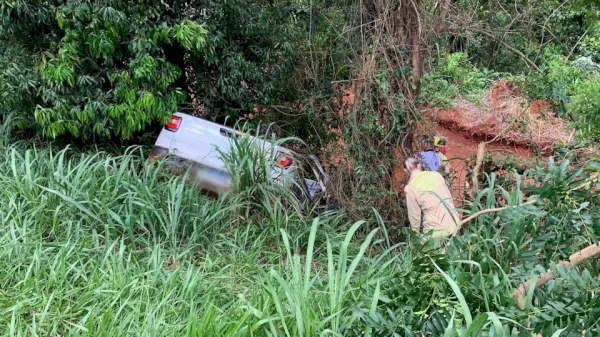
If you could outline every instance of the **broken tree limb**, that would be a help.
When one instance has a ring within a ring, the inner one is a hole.
[[[547,166],[547,160],[543,158],[527,157],[519,157],[517,161],[514,156],[510,154],[499,152],[488,152],[483,164],[483,170],[487,172],[496,169],[504,169],[511,168],[516,169],[517,172],[523,172],[529,169],[534,169],[538,166],[545,167]]]
[[[486,142],[480,142],[478,145],[476,161],[476,164],[473,170],[473,171],[476,175],[480,170],[483,163],[485,152],[485,150]]]
[[[589,188],[592,186],[590,185],[598,182],[598,174],[593,174],[590,178],[585,180],[586,181],[577,186],[569,190],[569,192],[573,191],[578,190],[585,187]]]
[[[472,186],[470,191],[469,192],[471,198],[474,198],[474,195],[476,186],[478,186],[477,182],[478,178],[478,174],[482,167],[485,153],[485,150],[486,142],[480,142],[478,145],[477,153],[476,162],[475,166],[472,172]]]
[[[515,206],[508,206],[486,209],[482,210],[472,214],[466,218],[460,221],[454,234],[454,235],[467,223],[479,216],[485,214],[503,211],[507,209],[520,207],[526,205],[530,205],[534,204],[539,200],[535,199],[532,199],[522,204]],[[571,189],[567,192],[571,192],[586,187],[590,188],[589,184],[598,182],[598,175],[592,175],[591,177],[582,181],[582,183]]]
[[[461,230],[462,226],[479,216],[484,214],[498,212],[506,210],[506,209],[515,208],[526,205],[530,205],[536,203],[536,199],[532,199],[520,205],[514,206],[507,206],[495,208],[486,209],[479,211],[460,221],[459,223],[456,231]]]
[[[556,269],[560,266],[570,267],[579,265],[579,264],[600,254],[600,246],[593,244],[573,254],[569,257],[569,261],[561,261],[556,264]],[[531,286],[533,279],[529,279],[528,281],[520,284],[513,294],[513,296],[517,301],[517,305],[519,309],[523,310],[525,305],[525,298],[528,290]],[[534,287],[539,288],[555,277],[551,269],[548,269],[536,282]]]

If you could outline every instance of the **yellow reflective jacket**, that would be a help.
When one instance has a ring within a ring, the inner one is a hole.
[[[433,230],[432,237],[439,237],[452,235],[456,229],[459,221],[459,216],[455,209],[453,200],[450,192],[443,178],[440,173],[432,171],[423,171],[412,175],[405,189],[407,204],[408,215],[411,227],[414,231],[426,233]]]
[[[446,173],[450,173],[450,168],[448,159],[441,151],[437,151],[436,153],[438,156],[440,160],[440,165],[438,169],[438,171],[445,171]]]

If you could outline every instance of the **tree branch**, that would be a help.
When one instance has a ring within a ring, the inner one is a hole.
[[[512,51],[521,57],[524,61],[530,65],[539,72],[541,73],[543,72],[532,60],[527,57],[524,53],[510,45],[504,41],[496,38],[493,34],[488,32],[484,30],[477,30],[477,32],[479,32],[494,39],[508,49]]]
[[[486,209],[482,210],[475,213],[464,219],[458,224],[456,232],[457,232],[461,229],[463,225],[469,222],[479,216],[484,214],[498,212],[506,210],[506,209],[515,208],[526,205],[530,205],[536,203],[536,199],[532,199],[520,205],[514,206],[508,206]]]
[[[593,244],[573,254],[569,257],[569,261],[561,261],[556,264],[557,269],[560,265],[567,267],[575,266],[600,254],[600,246]],[[525,305],[525,298],[527,291],[531,286],[533,279],[529,279],[524,283],[520,284],[513,294],[513,296],[517,301],[517,305],[519,309],[523,310]],[[537,280],[534,287],[539,288],[555,277],[550,268]]]
[[[480,142],[478,145],[476,160],[476,163],[474,168],[472,172],[472,189],[468,192],[472,199],[473,198],[474,198],[475,189],[477,185],[478,174],[482,166],[485,153],[485,150],[486,142]]]
[[[444,30],[446,25],[446,18],[450,10],[452,4],[452,0],[442,0],[441,10],[440,13],[439,20],[437,28],[438,32],[440,32]]]
[[[580,37],[576,43],[572,48],[566,58],[566,61],[567,63],[573,53],[577,47],[581,42],[584,37],[586,36],[589,31],[589,29],[587,29]]]

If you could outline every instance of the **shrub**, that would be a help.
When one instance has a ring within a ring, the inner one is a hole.
[[[434,70],[424,75],[422,79],[422,90],[419,99],[422,102],[437,105],[445,106],[449,104],[451,99],[458,97],[458,95],[479,95],[489,82],[486,73],[473,66],[469,61],[465,53],[453,53],[445,57]]]
[[[551,101],[558,111],[561,116],[566,116],[567,110],[567,105],[574,88],[575,81],[582,78],[582,73],[577,67],[566,62],[565,57],[558,51],[556,51],[551,48],[547,48],[542,55],[542,67],[544,71],[542,74],[538,73],[533,73],[528,77],[524,88],[527,95],[534,99],[543,99]]]
[[[587,56],[591,58],[596,62],[600,62],[600,23],[596,23],[594,27],[590,29],[589,33],[583,38],[581,42],[580,51],[582,55]]]
[[[583,137],[588,137],[596,139],[600,137],[600,77],[593,77],[586,80],[578,81],[575,82],[573,95],[570,103],[568,106],[575,119],[574,125]]]
[[[131,138],[151,123],[162,123],[185,102],[187,92],[195,113],[201,113],[214,119],[223,119],[228,115],[238,118],[241,111],[249,111],[256,105],[264,106],[274,101],[278,94],[290,93],[287,87],[289,74],[297,65],[294,58],[298,33],[304,29],[301,21],[284,3],[266,4],[260,1],[205,1],[132,3],[112,0],[97,1],[93,4],[80,0],[38,2],[30,0],[0,2],[0,39],[2,43],[0,61],[0,96],[7,102],[0,102],[0,113],[16,112],[20,128],[32,128],[38,135],[50,138],[64,136],[84,139]]]

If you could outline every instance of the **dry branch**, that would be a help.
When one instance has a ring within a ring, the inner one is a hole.
[[[576,266],[579,264],[600,254],[600,246],[593,244],[573,254],[569,257],[569,261],[561,261],[556,264],[556,268],[563,266],[567,267]],[[533,279],[529,279],[528,281],[520,284],[513,294],[513,296],[517,301],[518,308],[522,310],[525,305],[525,298],[527,291],[531,286]],[[537,280],[534,287],[539,288],[555,277],[550,268]]]
[[[483,163],[485,152],[485,150],[486,142],[482,142],[478,144],[477,155],[476,160],[476,164],[473,170],[473,171],[475,175],[476,176],[480,170]]]
[[[486,142],[480,142],[478,145],[476,161],[476,164],[473,170],[472,175],[472,182],[473,182],[471,191],[470,192],[471,198],[475,197],[474,196],[474,191],[477,185],[478,174],[482,166],[484,158]]]
[[[536,203],[536,199],[532,199],[520,205],[514,206],[508,206],[486,209],[477,212],[462,220],[461,221],[458,225],[455,234],[462,228],[462,226],[479,216],[484,214],[498,212],[508,209],[512,208],[516,208],[525,205],[530,205]]]
[[[515,206],[507,206],[494,208],[486,209],[479,211],[460,221],[454,234],[454,235],[467,223],[479,216],[484,214],[498,212],[511,208],[514,208],[526,205],[531,205],[536,203],[538,199],[532,199],[522,204]],[[598,182],[598,175],[593,175],[593,176],[585,180],[580,184],[573,188],[568,191],[571,192],[585,187],[589,187],[589,184]],[[484,144],[483,142],[479,145]]]

